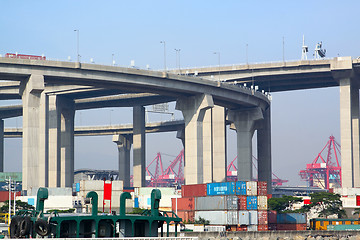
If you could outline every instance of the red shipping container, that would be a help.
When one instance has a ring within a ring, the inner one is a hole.
[[[182,185],[182,187],[181,191],[182,197],[196,197],[207,196],[207,185],[205,184],[196,184],[194,185]]]
[[[269,210],[268,213],[268,223],[271,224],[276,224],[277,222],[277,212],[273,210]]]
[[[176,209],[178,210],[185,211],[189,211],[194,210],[195,205],[194,202],[194,198],[172,198],[172,209],[175,213]]]
[[[9,200],[9,192],[7,191],[0,191],[0,202],[3,202]],[[16,192],[16,196],[21,196],[21,192]],[[14,195],[12,192],[11,194],[11,198],[13,201],[14,197]]]
[[[177,214],[178,217],[182,218],[182,222],[194,222],[195,214],[195,212],[193,211],[178,211]]]
[[[360,196],[357,195],[356,198],[356,206],[360,206]]]
[[[277,224],[276,223],[272,223],[270,224],[269,222],[268,226],[268,230],[273,231],[273,230],[277,230]]]
[[[268,223],[268,212],[265,210],[259,210],[258,213],[258,224],[261,225],[267,225]]]
[[[307,225],[306,223],[304,224],[277,224],[276,226],[277,230],[299,230],[297,231],[302,230],[307,230]]]
[[[308,205],[311,204],[311,199],[304,199],[303,201],[304,205]]]
[[[257,184],[257,190],[258,196],[267,196],[267,182],[263,181],[259,181]]]
[[[262,224],[260,225],[259,223],[258,227],[258,231],[268,231],[268,225],[266,224]]]
[[[245,225],[241,225],[237,226],[237,231],[247,231],[247,226]]]
[[[244,196],[240,195],[242,196],[238,196],[238,210],[247,210],[247,196]]]

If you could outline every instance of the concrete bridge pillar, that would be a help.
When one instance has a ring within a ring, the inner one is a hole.
[[[360,157],[359,134],[359,77],[356,76],[352,68],[352,62],[351,57],[343,57],[339,58],[335,58],[331,65],[333,77],[339,81],[340,89],[340,120],[341,142],[342,187],[346,187],[351,188],[356,187],[360,187]]]
[[[185,123],[185,159],[186,163],[184,171],[185,175],[185,180],[186,184],[198,184],[203,183],[203,122],[206,110],[210,108],[214,107],[212,96],[205,94],[196,96],[179,98],[176,103],[176,109],[182,111]]]
[[[258,164],[258,181],[267,181],[267,190],[270,195],[272,191],[272,172],[271,149],[271,116],[270,105],[263,113],[264,118],[261,122],[261,126],[257,131],[257,142]]]
[[[130,153],[132,142],[131,136],[125,135],[113,135],[113,142],[117,144],[118,150],[118,156],[119,166],[118,164],[119,170],[119,180],[123,180],[124,187],[130,187]]]
[[[205,113],[203,124],[203,164],[204,183],[218,182],[222,182],[226,181],[226,141],[225,108],[218,106],[214,106]]]
[[[47,152],[46,148],[48,137],[46,129],[47,107],[46,109],[47,104],[44,92],[44,79],[43,75],[32,74],[28,79],[21,82],[20,89],[20,93],[22,97],[23,107],[23,172],[23,190],[29,190],[33,187],[47,187],[47,173],[48,175],[47,156]]]
[[[261,108],[251,108],[253,109],[235,110],[229,110],[228,116],[228,120],[234,124],[237,134],[237,164],[238,168],[237,175],[238,180],[243,181],[252,181],[252,139],[255,129],[255,122],[258,120],[263,119],[263,114]]]
[[[2,119],[0,119],[0,172],[3,172],[4,170],[4,120]]]
[[[48,95],[48,102],[49,103],[48,110],[48,116],[49,146],[49,187],[71,187],[74,180],[74,116],[75,114],[74,101],[58,95]]]
[[[145,170],[146,166],[145,151],[145,108],[142,106],[134,106],[133,109],[133,187],[145,187]]]

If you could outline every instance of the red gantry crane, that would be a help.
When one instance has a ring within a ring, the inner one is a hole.
[[[237,168],[234,163],[237,158],[236,156],[230,163],[227,168],[227,181],[237,181]],[[272,174],[272,186],[282,186],[283,183],[288,182],[288,180],[283,180],[273,173]],[[256,159],[253,155],[253,165],[256,170],[257,168],[255,162],[257,162],[257,157]]]
[[[335,136],[330,136],[328,141],[321,151],[313,161],[312,163],[306,165],[306,170],[301,170],[299,174],[302,180],[308,181],[310,187],[320,187],[326,189],[337,187],[341,187],[341,168],[339,158],[337,158],[341,156],[341,147],[335,140]],[[332,153],[334,153],[335,161],[332,161]],[[322,157],[322,154],[327,154],[325,158]]]

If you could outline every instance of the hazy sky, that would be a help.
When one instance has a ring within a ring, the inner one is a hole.
[[[248,44],[248,59],[250,63],[281,61],[284,55],[286,60],[299,60],[301,56],[302,36],[305,35],[305,40],[309,48],[308,58],[313,58],[312,54],[316,43],[322,41],[323,47],[327,49],[327,57],[346,56],[360,57],[358,15],[360,1],[186,1],[79,1],[31,1],[1,0],[0,5],[0,54],[17,52],[27,54],[44,55],[49,59],[66,61],[70,57],[73,62],[76,58],[76,33],[74,29],[79,29],[81,62],[90,62],[91,57],[98,64],[111,64],[113,57],[117,65],[129,66],[132,59],[139,68],[163,69],[164,63],[163,45],[159,41],[166,41],[166,63],[168,68],[176,68],[176,54],[174,49],[180,49],[180,67],[193,67],[218,65],[218,58],[213,52],[221,52],[221,64],[240,64],[246,62],[246,44]],[[325,144],[332,133],[340,144],[339,125],[339,88],[329,88],[281,93],[274,93],[272,103],[272,149],[273,171],[281,178],[290,180],[289,185],[302,184],[297,173],[314,159]],[[117,169],[117,149],[110,137],[76,137],[75,142],[75,168]],[[77,111],[75,122],[77,126],[132,123],[132,108]],[[176,156],[182,148],[181,142],[175,138],[175,133],[147,135],[147,160],[151,161],[158,152]],[[21,171],[21,139],[6,139],[5,144],[5,171]],[[236,156],[234,132],[229,130],[228,157],[230,161]],[[5,120],[5,127],[21,126],[21,118]],[[149,121],[168,120],[170,116],[160,116],[149,113]],[[175,158],[163,155],[163,160],[168,161]],[[1,101],[2,106],[16,101]],[[182,114],[176,111],[175,118],[181,118]]]

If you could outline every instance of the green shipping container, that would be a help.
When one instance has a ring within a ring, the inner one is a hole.
[[[341,230],[339,231],[344,230],[342,231],[347,230],[355,230],[360,231],[360,225],[349,225],[343,224],[345,225],[329,225],[327,226],[327,230],[335,230],[333,231]]]

